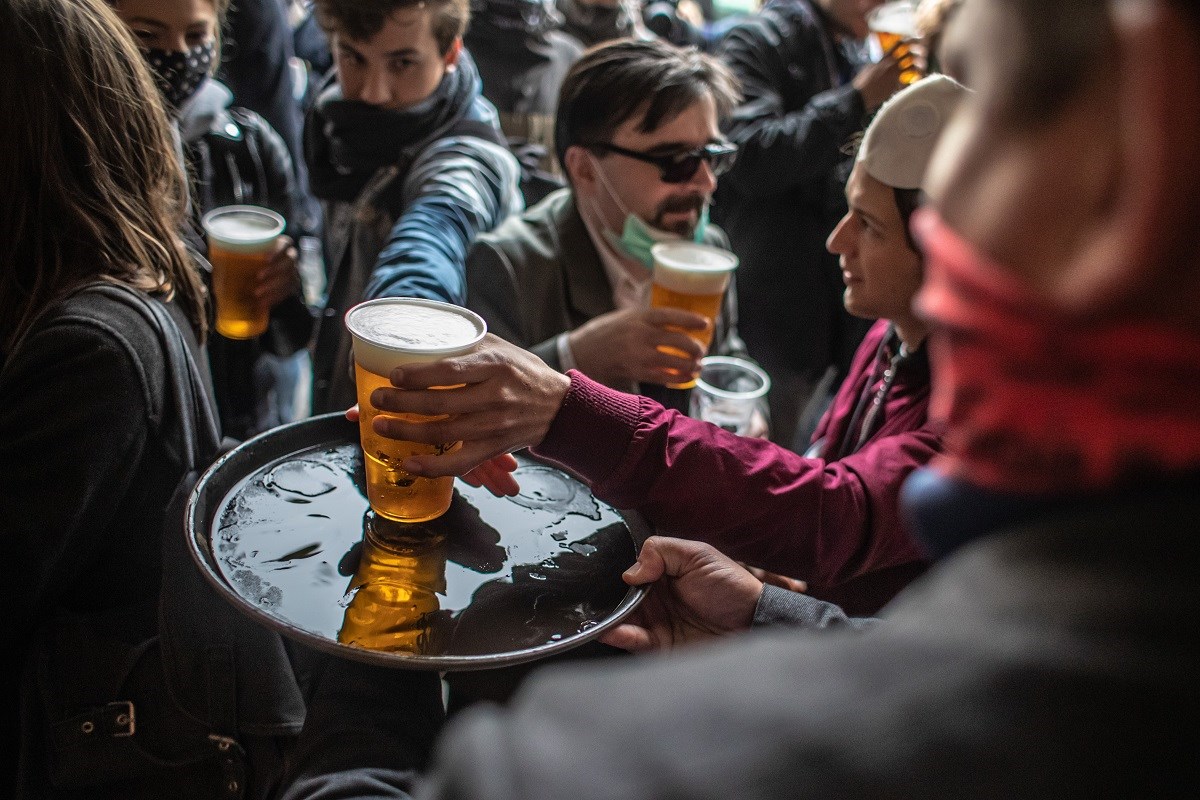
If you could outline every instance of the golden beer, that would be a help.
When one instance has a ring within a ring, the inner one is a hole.
[[[258,284],[258,274],[269,262],[276,240],[284,228],[284,219],[270,210],[251,206],[229,206],[209,212],[203,219],[203,225],[208,237],[209,257],[213,270],[213,289],[216,312],[215,327],[220,334],[232,339],[249,339],[263,334],[267,328],[270,309],[255,299],[254,292]]]
[[[350,598],[338,636],[338,642],[374,650],[409,653],[417,655],[438,651],[431,640],[433,627],[430,616],[440,609],[439,596],[446,593],[446,544],[443,536],[426,539],[404,538],[403,533],[387,529],[390,523],[376,518],[369,522],[359,565],[347,589]],[[403,545],[381,544],[381,539],[389,542],[404,541]]]
[[[669,328],[684,333],[699,343],[706,353],[711,345],[715,320],[720,312],[724,295],[738,260],[732,253],[710,246],[681,241],[660,243],[653,247],[654,265],[650,305],[654,308],[674,308],[699,314],[709,321],[709,327],[703,331]],[[696,380],[691,379],[677,384],[667,384],[671,388],[692,388]],[[659,347],[660,351],[683,357],[687,354],[673,348]]]
[[[885,54],[901,41],[914,39],[917,34],[915,24],[915,5],[907,0],[898,0],[878,7],[868,16],[868,27],[878,41],[882,53]],[[902,68],[900,79],[902,84],[909,85],[923,77],[916,67],[908,45],[900,45],[893,54]]]
[[[364,455],[367,497],[372,509],[382,517],[399,522],[422,522],[436,518],[448,510],[453,494],[453,477],[423,478],[404,471],[399,465],[412,455],[439,455],[459,449],[461,441],[434,445],[390,439],[376,434],[371,423],[381,413],[371,405],[370,396],[375,389],[391,385],[389,376],[395,368],[407,364],[429,362],[468,351],[478,343],[487,331],[485,322],[468,309],[434,301],[399,298],[386,298],[357,305],[346,314],[346,324],[354,339],[355,374],[360,415],[360,434]],[[446,417],[383,413],[383,415],[411,422],[428,422]]]

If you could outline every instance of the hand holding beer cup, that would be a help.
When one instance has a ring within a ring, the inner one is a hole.
[[[655,244],[651,250],[654,260],[653,279],[650,304],[652,308],[673,308],[701,315],[709,324],[702,330],[669,327],[666,329],[688,334],[699,345],[702,353],[707,353],[712,341],[715,322],[733,271],[738,266],[738,259],[730,252],[706,245],[680,241]],[[671,388],[687,389],[695,386],[694,369],[686,380],[665,384]],[[686,358],[687,352],[676,348],[662,347],[664,353]]]
[[[894,58],[902,70],[899,77],[900,84],[907,86],[922,78],[923,73],[910,50],[910,44],[915,42],[918,38],[916,23],[916,4],[910,0],[896,0],[892,2],[887,2],[873,10],[868,17],[868,28],[876,39],[884,57]]]
[[[269,274],[279,246],[278,241],[285,225],[283,218],[268,209],[242,205],[215,209],[204,216],[202,222],[208,239],[210,260],[213,270],[213,289],[216,311],[215,327],[218,333],[230,339],[250,339],[260,335],[267,330],[270,307],[259,298],[260,276],[265,270]]]
[[[471,352],[428,363],[409,363],[391,372],[391,385],[383,385],[368,394],[360,393],[360,404],[369,404],[380,413],[371,422],[372,431],[379,437],[411,442],[430,443],[462,441],[460,448],[438,455],[427,453],[410,455],[399,466],[410,474],[428,477],[462,475],[487,462],[503,473],[503,454],[542,443],[567,394],[571,378],[546,365],[538,356],[489,333]],[[427,387],[460,385],[452,391],[439,391]],[[414,414],[428,421],[411,421]]]
[[[853,84],[862,97],[864,106],[868,112],[873,112],[902,88],[901,77],[903,71],[899,60],[894,52],[900,45],[896,44],[891,51],[886,52],[880,61],[866,65],[854,78]]]
[[[710,320],[694,312],[671,308],[650,308],[613,311],[594,318],[570,333],[568,337],[573,358],[580,371],[597,381],[616,387],[634,382],[641,383],[667,384],[694,375],[705,352],[699,340],[711,326]]]
[[[507,453],[502,453],[480,464],[461,476],[464,481],[473,487],[486,489],[495,496],[516,496],[520,491],[520,486],[512,475],[519,465],[515,457]],[[347,410],[346,417],[349,422],[360,423],[359,406],[356,404]]]
[[[298,252],[294,242],[289,236],[281,235],[276,239],[267,263],[259,271],[256,278],[255,299],[268,311],[298,292],[300,287],[298,264]]]
[[[413,437],[385,437],[374,426],[389,410],[398,412],[394,420],[419,429],[445,417],[438,411],[418,412],[382,407],[376,403],[375,391],[389,385],[389,376],[398,368],[467,353],[479,343],[486,333],[486,323],[475,313],[460,307],[434,301],[403,298],[384,298],[359,304],[346,313],[345,323],[352,336],[368,499],[372,509],[379,515],[398,522],[421,522],[436,518],[448,510],[453,494],[453,479],[448,471],[433,479],[409,472],[402,464],[413,455],[441,456],[461,448],[462,440]],[[420,386],[426,392],[449,395],[464,382],[454,379],[444,382],[434,381]]]

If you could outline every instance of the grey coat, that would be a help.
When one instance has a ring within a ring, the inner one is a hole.
[[[424,782],[415,779],[427,745],[413,703],[424,694],[410,678],[384,669],[327,687],[341,692],[327,716],[319,700],[311,711],[333,727],[305,743],[289,798],[407,797],[486,800],[708,798],[1004,798],[1195,797],[1200,791],[1200,649],[1200,551],[1196,536],[1200,494],[1195,476],[1185,483],[1136,496],[1097,496],[1091,508],[992,533],[957,552],[904,592],[867,633],[787,632],[743,636],[669,655],[547,669],[530,680],[509,708],[482,707],[465,712],[446,731]]]

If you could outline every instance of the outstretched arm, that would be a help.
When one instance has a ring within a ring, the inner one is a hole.
[[[926,429],[881,439],[838,463],[804,458],[766,441],[744,438],[665,409],[650,400],[610,390],[574,371],[564,377],[527,351],[490,336],[478,350],[467,355],[395,370],[391,377],[396,388],[376,389],[370,402],[383,413],[373,422],[378,434],[402,440],[426,442],[464,441],[457,453],[406,459],[403,469],[422,476],[461,474],[500,454],[527,447],[585,477],[599,498],[618,507],[640,509],[663,533],[710,542],[730,556],[779,573],[801,577],[817,586],[833,586],[866,571],[920,560],[923,556],[897,519],[899,486],[911,471],[928,460],[939,445],[936,433]],[[440,421],[411,423],[392,414],[447,415]],[[430,390],[428,386],[464,386],[453,390]]]
[[[520,169],[514,157],[503,147],[472,137],[455,137],[435,144],[423,152],[406,177],[404,187],[404,211],[394,225],[387,243],[382,249],[365,292],[367,299],[388,296],[419,297],[464,305],[466,296],[465,264],[468,250],[479,233],[493,228],[509,215],[520,210],[521,202],[517,184]]]

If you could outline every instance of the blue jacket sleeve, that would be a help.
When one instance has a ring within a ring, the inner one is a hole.
[[[491,230],[510,214],[521,211],[523,205],[518,187],[519,167],[514,157],[503,147],[472,137],[453,137],[437,142],[422,152],[404,180],[404,208],[378,258],[364,295],[369,299],[386,296],[418,297],[464,305],[466,297],[465,263],[468,250],[478,233]]]

